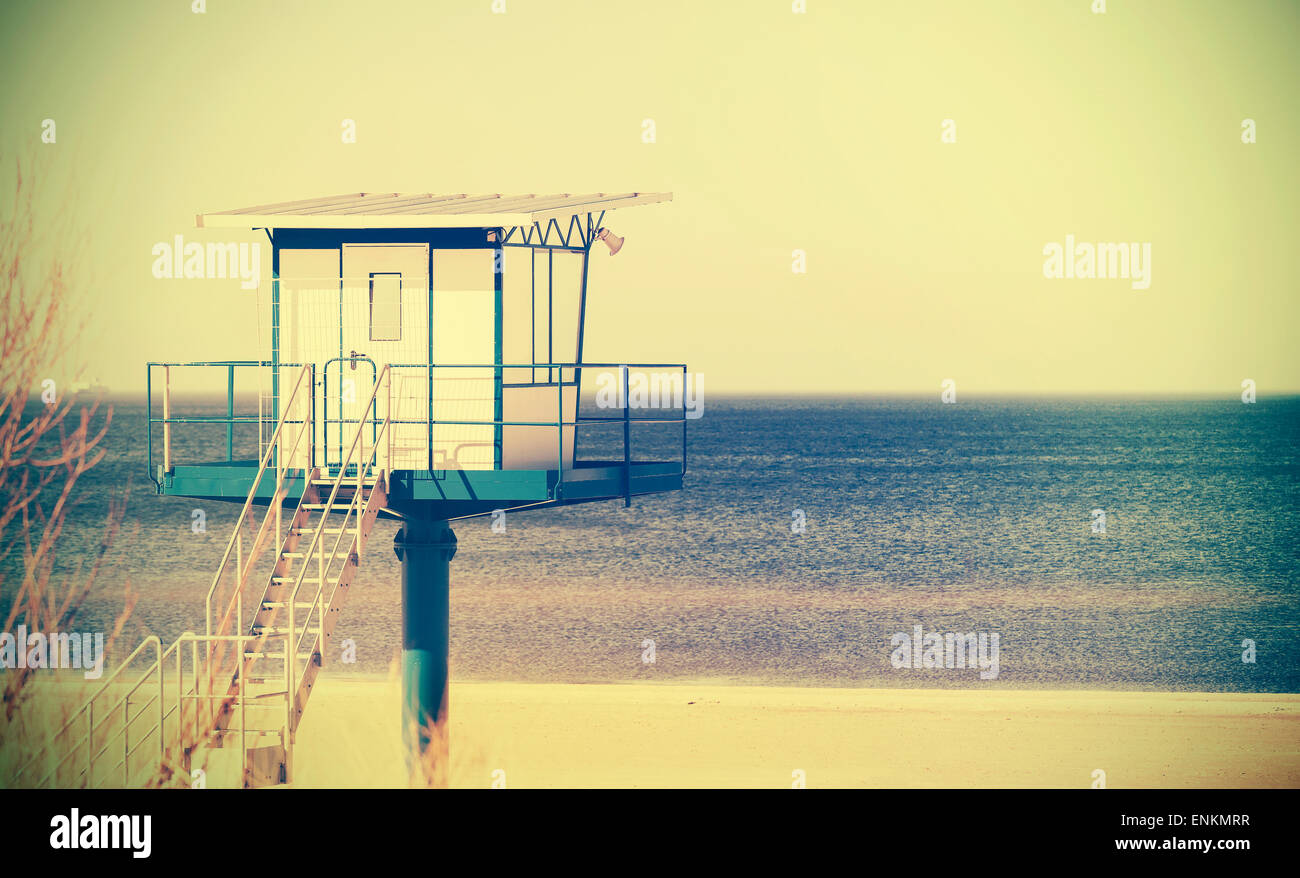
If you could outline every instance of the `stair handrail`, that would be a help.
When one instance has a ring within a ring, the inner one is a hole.
[[[358,486],[343,513],[343,518],[339,525],[339,533],[329,551],[329,557],[325,559],[323,551],[318,561],[318,578],[317,591],[311,602],[313,606],[302,623],[302,628],[295,645],[295,649],[301,647],[303,638],[308,633],[313,611],[321,627],[322,643],[324,634],[324,611],[325,585],[323,572],[331,569],[339,555],[339,548],[349,528],[349,521],[355,518],[358,529],[365,510],[361,502],[361,479],[358,479]],[[351,543],[360,552],[360,533],[352,536]],[[377,434],[382,436],[387,425],[387,421]],[[378,479],[385,477],[382,470]],[[364,466],[370,466],[368,459]],[[375,453],[372,448],[372,460]],[[297,598],[296,590],[293,599]]]
[[[242,555],[242,530],[252,507],[261,481],[271,461],[276,455],[277,445],[298,394],[306,382],[308,387],[314,386],[311,365],[303,365],[284,404],[275,429],[270,438],[229,541],[212,581],[205,603],[206,634],[210,637],[214,635],[213,629],[212,602],[232,554]],[[218,635],[226,629],[234,602],[242,597],[243,586],[247,580],[248,570],[243,568],[242,557],[237,559],[238,566],[236,586],[217,630]],[[288,456],[296,453],[303,436],[311,432],[312,418],[310,407]],[[285,467],[277,461],[276,470],[277,474],[276,497],[283,487]],[[269,513],[257,535],[257,540],[261,539]],[[314,450],[309,442],[309,455],[314,455]],[[309,470],[313,462],[309,459],[307,465]],[[249,558],[249,567],[255,559]]]
[[[235,588],[218,630],[227,626],[232,609],[238,604],[242,612],[242,593],[257,552],[244,564],[242,556],[242,532],[261,482],[273,459],[276,463],[276,490],[272,502],[280,501],[288,462],[297,454],[304,436],[312,435],[312,414],[310,406],[291,445],[285,450],[281,439],[302,387],[314,388],[313,367],[303,364],[285,402],[218,567],[205,602],[206,636],[186,632],[164,650],[158,636],[147,636],[107,678],[97,684],[95,689],[18,771],[15,778],[21,778],[84,717],[88,728],[39,780],[38,787],[50,780],[83,745],[87,748],[86,781],[93,787],[95,762],[110,749],[116,738],[124,738],[121,765],[129,777],[131,725],[157,703],[158,719],[137,738],[137,746],[157,732],[158,760],[166,758],[166,719],[173,711],[167,709],[165,686],[165,661],[174,651],[179,658],[181,646],[187,642],[212,644],[259,639],[245,634],[226,636],[212,634],[212,600],[234,553],[238,569]],[[94,709],[100,700],[109,696],[113,684],[150,645],[156,655],[126,692],[120,694],[107,712],[110,719],[119,708],[124,708],[123,724],[96,753]],[[160,690],[132,717],[130,698],[156,673]],[[270,505],[254,540],[254,551],[267,529],[271,511]],[[286,637],[286,685],[292,677],[292,656],[287,652],[293,637]],[[194,654],[194,689],[187,697],[198,698],[198,654]],[[185,696],[178,660],[177,712]],[[286,687],[286,721],[292,702],[292,688]],[[311,469],[312,444],[308,442],[307,472]],[[210,692],[206,697],[230,698],[230,692],[215,696]],[[238,688],[243,693],[242,660]]]
[[[376,379],[370,396],[360,414],[356,431],[346,453],[340,460],[338,473],[335,477],[328,496],[324,500],[319,519],[304,554],[293,588],[288,590],[287,605],[289,616],[288,628],[290,639],[287,654],[294,666],[289,682],[290,697],[296,699],[298,679],[296,666],[298,653],[312,614],[309,610],[301,634],[296,631],[296,605],[308,566],[307,560],[313,556],[322,536],[340,489],[347,477],[347,468],[359,444],[364,450],[364,432],[375,406],[381,386],[389,386],[389,397],[383,425],[376,433],[370,454],[366,459],[357,461],[357,485],[344,516],[344,520],[327,564],[322,550],[318,563],[318,591],[314,603],[318,606],[324,592],[324,572],[333,562],[353,509],[360,501],[366,471],[376,459],[382,435],[391,443],[390,427],[392,419],[390,366],[385,364]],[[323,641],[324,627],[323,614],[317,612]]]
[[[145,638],[107,678],[96,685],[95,691],[81,704],[16,773],[15,779],[19,780],[89,710],[89,731],[75,742],[45,775],[38,780],[37,786],[43,785],[80,747],[83,741],[89,738],[88,745],[93,752],[93,706],[98,699],[107,692],[109,687],[148,646],[154,646],[157,656],[140,679],[144,679],[158,666],[162,649],[160,640],[155,634]]]
[[[130,782],[130,759],[151,736],[157,734],[157,765],[163,765],[169,741],[166,730],[168,718],[176,714],[178,732],[183,721],[185,699],[196,701],[195,721],[196,735],[200,726],[198,705],[200,701],[232,700],[240,710],[241,764],[246,763],[246,693],[242,680],[238,692],[200,692],[198,688],[199,643],[269,641],[279,639],[276,635],[243,635],[205,636],[186,631],[164,650],[157,635],[148,636],[116,670],[111,673],[18,773],[19,778],[85,714],[87,721],[87,730],[69,746],[63,756],[41,776],[36,786],[41,787],[55,777],[72,756],[86,748],[86,765],[80,772],[89,788],[95,788],[95,764],[114,749],[114,742],[121,738],[121,757],[113,767],[121,766],[124,785]],[[102,746],[95,747],[95,709],[99,699],[116,694],[116,699],[104,713],[110,720],[120,708],[124,710],[122,724],[104,739]],[[148,646],[154,646],[155,657],[125,692],[112,692],[112,684]],[[130,699],[157,674],[158,691],[132,716]],[[176,657],[175,703],[169,706],[167,698],[167,661],[174,653]],[[192,644],[193,687],[185,689],[182,646]],[[132,724],[150,713],[156,703],[157,717],[147,728],[136,732],[136,747],[131,746]],[[286,665],[285,675],[286,691],[285,728],[289,728],[289,671]],[[286,740],[286,747],[291,749],[292,743]],[[286,648],[290,638],[284,636]],[[209,714],[216,709],[209,705]]]
[[[282,637],[287,651],[291,637],[269,634],[248,634],[207,636],[185,631],[173,646],[177,649],[177,696],[178,730],[183,717],[181,706],[184,698],[196,700],[195,727],[200,728],[199,718],[202,701],[208,701],[210,717],[217,707],[210,703],[217,699],[228,702],[239,709],[238,729],[240,745],[241,787],[247,780],[247,712],[248,702],[246,664],[241,661],[237,684],[232,684],[226,692],[218,693],[212,690],[202,694],[198,690],[198,644],[217,642],[236,644],[242,657],[245,645],[251,641],[262,647]],[[292,699],[292,691],[289,687],[290,667],[286,659],[284,674],[285,687],[283,743],[288,761],[292,764],[293,739],[289,733]],[[193,659],[195,678],[194,687],[186,694],[181,681],[183,670],[179,648],[187,641],[194,646]],[[196,739],[195,743],[204,743],[211,734],[220,730],[221,726],[210,718],[209,723],[203,727],[202,737]],[[166,712],[160,715],[160,728],[165,728]]]

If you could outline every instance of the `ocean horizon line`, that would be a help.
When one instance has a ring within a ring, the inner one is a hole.
[[[1107,402],[1240,401],[1240,392],[1200,391],[1074,391],[1052,392],[1028,391],[976,391],[962,390],[954,404],[967,400],[996,401],[1062,401],[1073,400]],[[709,393],[709,399],[725,401],[863,400],[932,401],[940,398],[939,391],[835,391],[790,393],[777,391],[715,391]],[[101,397],[106,401],[144,404],[147,394],[145,389],[103,392]],[[173,392],[173,398],[226,400],[226,392],[221,390]],[[1277,392],[1258,392],[1257,401],[1300,399],[1300,389]],[[234,399],[258,399],[258,393],[243,391],[234,394]],[[86,393],[85,402],[92,402],[102,394]],[[29,402],[39,400],[41,395],[38,391],[28,395]]]

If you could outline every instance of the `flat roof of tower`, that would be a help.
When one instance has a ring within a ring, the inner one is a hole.
[[[203,228],[457,228],[526,226],[555,219],[566,222],[571,216],[633,206],[671,201],[673,193],[616,193],[503,195],[499,194],[447,194],[355,193],[264,205],[197,215],[197,226]]]

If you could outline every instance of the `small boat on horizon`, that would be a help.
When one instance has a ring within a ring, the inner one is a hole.
[[[85,394],[96,395],[107,395],[110,391],[109,387],[96,378],[87,381],[81,380],[72,382],[69,386],[69,392],[75,395]]]

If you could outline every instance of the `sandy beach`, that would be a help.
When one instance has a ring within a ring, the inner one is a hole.
[[[1095,770],[1103,769],[1107,787],[1300,787],[1300,695],[1016,690],[910,690],[768,687],[702,683],[584,685],[454,681],[451,698],[451,786],[487,788],[503,781],[506,787],[790,787],[801,773],[808,787],[1091,787]],[[395,680],[324,676],[318,685],[299,732],[295,761],[295,786],[347,788],[405,786],[399,724],[399,689]]]

